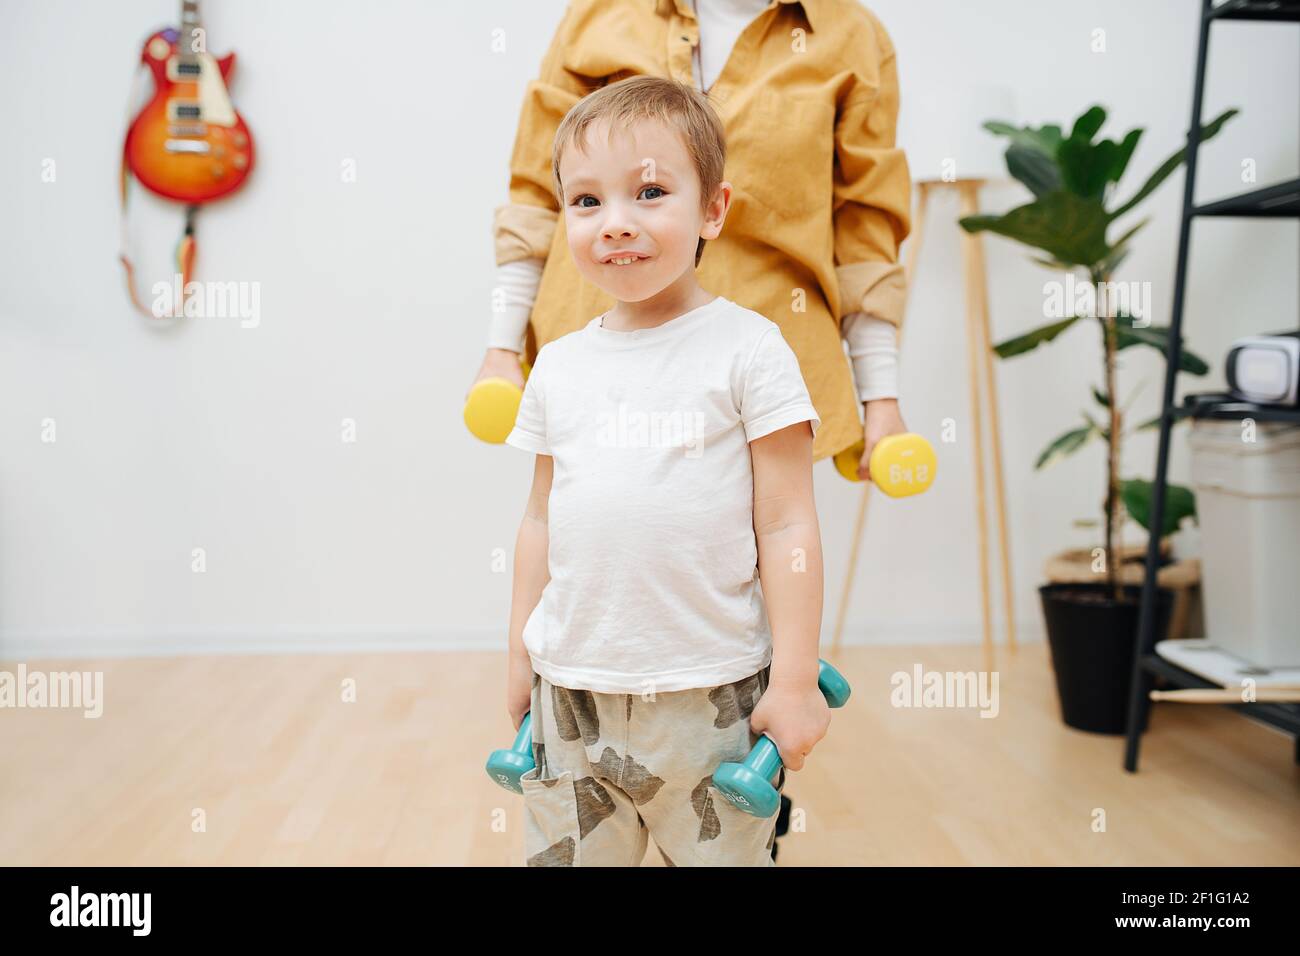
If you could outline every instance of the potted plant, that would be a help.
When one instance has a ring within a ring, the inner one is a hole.
[[[1107,230],[1159,187],[1185,161],[1185,146],[1160,165],[1128,200],[1112,207],[1111,199],[1144,130],[1133,129],[1119,142],[1095,138],[1107,118],[1103,107],[1093,106],[1076,119],[1067,137],[1057,125],[1017,128],[1004,122],[988,121],[984,128],[1011,141],[1005,155],[1009,174],[1032,191],[1033,201],[1001,215],[964,216],[959,223],[969,232],[991,231],[1047,253],[1034,261],[1066,273],[1058,320],[993,347],[1001,359],[1025,354],[1053,341],[1085,319],[1094,319],[1103,345],[1103,384],[1091,391],[1102,410],[1100,423],[1084,410],[1084,422],[1051,441],[1034,466],[1039,469],[1097,440],[1105,442],[1107,470],[1103,503],[1104,545],[1096,549],[1089,567],[1090,580],[1048,582],[1040,590],[1064,722],[1071,727],[1101,733],[1123,734],[1139,612],[1140,585],[1124,582],[1123,551],[1116,545],[1125,501],[1133,518],[1144,523],[1150,485],[1138,480],[1120,481],[1120,452],[1124,413],[1117,398],[1116,355],[1125,348],[1146,346],[1168,353],[1169,328],[1156,326],[1122,300],[1127,287],[1112,280],[1134,237],[1148,220],[1143,219],[1109,240]],[[1190,512],[1191,490],[1169,485],[1162,538]],[[1164,586],[1158,588],[1157,639],[1161,639],[1169,622],[1174,593]],[[1202,376],[1209,366],[1184,348],[1179,370]],[[1201,141],[1211,139],[1238,110],[1229,109],[1201,129]],[[1159,427],[1159,415],[1137,429]]]

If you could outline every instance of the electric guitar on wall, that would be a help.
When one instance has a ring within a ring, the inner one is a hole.
[[[226,196],[240,187],[252,169],[254,154],[252,138],[243,118],[234,109],[225,84],[236,60],[233,52],[218,60],[207,51],[206,34],[200,23],[198,0],[183,0],[180,30],[164,28],[146,40],[141,57],[152,73],[156,92],[130,125],[124,147],[124,165],[147,188],[163,197],[190,204],[199,204]]]

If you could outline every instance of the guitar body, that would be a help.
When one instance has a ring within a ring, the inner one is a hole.
[[[179,31],[171,29],[156,32],[144,45],[142,60],[151,69],[155,90],[153,97],[134,119],[126,135],[124,161],[134,176],[149,190],[166,198],[190,204],[200,204],[226,196],[240,187],[253,167],[253,139],[243,119],[232,107],[225,85],[236,59],[233,51],[220,60],[205,52],[182,55],[178,49]]]

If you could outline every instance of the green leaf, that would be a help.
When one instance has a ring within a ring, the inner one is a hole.
[[[1164,537],[1177,531],[1183,518],[1196,515],[1195,495],[1189,488],[1169,483],[1166,489],[1163,519],[1159,536]],[[1140,479],[1120,481],[1121,495],[1126,509],[1137,522],[1150,533],[1151,529],[1149,524],[1153,486],[1151,482]]]
[[[1106,408],[1110,408],[1110,403],[1107,396],[1094,386],[1092,389],[1093,396],[1099,404]]]
[[[1149,217],[1140,221],[1126,232],[1112,245],[1108,254],[1097,266],[1100,272],[1107,275],[1113,274],[1117,269],[1120,263],[1127,257],[1129,250],[1128,245],[1133,236],[1150,221]]]
[[[1107,274],[1110,274],[1117,270],[1120,264],[1128,257],[1130,250],[1126,247],[1120,247],[1111,251],[1097,266]]]
[[[1149,217],[1140,221],[1135,225],[1119,237],[1112,246],[1112,251],[1119,249],[1127,245],[1134,235],[1150,221]]]
[[[1104,441],[1109,442],[1110,432],[1109,427],[1104,427],[1093,419],[1085,410],[1081,413],[1085,419],[1096,432]]]
[[[1086,143],[1092,139],[1104,123],[1107,115],[1105,110],[1099,105],[1094,105],[1078,117],[1071,131],[1070,139],[1081,140]]]
[[[994,346],[995,353],[1001,358],[1008,358],[1031,351],[1039,346],[1052,340],[1078,320],[1076,315],[1005,341]]]
[[[1012,142],[1040,151],[1049,157],[1054,157],[1063,138],[1060,127],[1055,125],[1046,125],[1040,128],[1026,127],[1022,128],[998,121],[990,121],[983,124],[983,128],[995,134],[1009,137]]]
[[[1081,198],[1100,202],[1103,198],[1118,146],[1110,140],[1103,140],[1095,144],[1073,136],[1062,143],[1058,151],[1058,160],[1064,187]]]
[[[1055,161],[1040,150],[1014,142],[1007,150],[1005,155],[1008,173],[1022,183],[1036,196],[1043,196],[1061,188],[1061,180],[1060,171]]]
[[[1136,430],[1145,430],[1153,428],[1158,428],[1161,422],[1161,417],[1159,415],[1139,425]]]
[[[1121,142],[1115,155],[1114,164],[1111,171],[1110,181],[1118,183],[1122,177],[1125,171],[1137,144],[1143,134],[1143,130],[1139,128],[1130,131]]]
[[[1158,349],[1168,357],[1170,327],[1162,326],[1133,327],[1133,316],[1119,315],[1116,319],[1116,349],[1121,350],[1134,346],[1142,345]],[[1206,375],[1210,367],[1198,356],[1185,348],[1181,351],[1180,370],[1195,375]]]
[[[1035,464],[1035,470],[1041,469],[1056,460],[1072,453],[1082,446],[1091,438],[1097,436],[1097,430],[1091,424],[1066,432],[1057,438],[1044,449]]]
[[[1141,128],[1131,131],[1120,144],[1108,139],[1091,142],[1090,127],[1085,126],[1082,132],[1076,132],[1060,146],[1057,156],[1065,186],[1077,195],[1090,199],[1103,200],[1110,184],[1118,182],[1124,171],[1142,133]]]
[[[1042,197],[1029,204],[1015,208],[1003,215],[981,215],[964,217],[959,220],[961,226],[969,232],[991,231],[1047,252],[1062,263],[1089,267],[1104,258],[1109,250],[1105,242],[1106,213],[1100,202],[1091,202],[1062,189]]]
[[[1138,204],[1163,183],[1183,162],[1186,156],[1187,145],[1185,145],[1160,165],[1138,192],[1127,202],[1109,214],[1110,219],[1118,218]],[[1236,108],[1230,108],[1201,128],[1200,142],[1204,142],[1214,137],[1228,120],[1239,112]]]
[[[1104,197],[1106,187],[1119,147],[1107,139],[1094,144],[1092,140],[1105,122],[1106,112],[1101,106],[1093,106],[1077,119],[1068,138],[1057,149],[1056,160],[1059,165],[1063,187],[1081,198],[1100,202]]]

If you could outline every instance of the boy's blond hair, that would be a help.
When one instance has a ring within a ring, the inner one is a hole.
[[[610,84],[587,95],[570,109],[557,128],[553,146],[553,188],[561,206],[565,204],[563,186],[560,176],[560,158],[568,146],[582,146],[588,128],[598,120],[609,120],[612,129],[625,129],[638,120],[659,120],[679,133],[695,168],[701,189],[701,210],[705,209],[723,178],[726,152],[725,135],[722,122],[704,94],[687,84],[654,76],[636,76]],[[698,267],[706,240],[699,238],[695,262]]]

